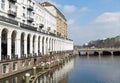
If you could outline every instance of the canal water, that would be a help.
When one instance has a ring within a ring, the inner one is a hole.
[[[66,63],[58,68],[55,68],[50,71],[47,73],[43,75],[38,77],[35,83],[120,83],[120,56],[77,56],[77,57],[66,62],[64,62]],[[10,77],[6,79],[0,80],[0,83],[23,83],[22,79],[22,75],[24,75],[24,73],[21,74],[16,76]]]

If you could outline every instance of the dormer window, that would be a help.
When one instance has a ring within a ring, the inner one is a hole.
[[[44,26],[45,25],[41,24],[39,26],[40,29],[44,28]]]
[[[13,3],[17,2],[17,0],[8,0]]]
[[[3,9],[4,11],[5,7],[5,0],[1,0],[1,9]]]

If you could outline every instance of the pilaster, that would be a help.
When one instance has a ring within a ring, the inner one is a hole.
[[[24,41],[24,53],[27,57],[27,36],[25,36]]]

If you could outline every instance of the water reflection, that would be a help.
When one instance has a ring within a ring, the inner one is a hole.
[[[76,58],[71,60],[67,62],[62,66],[58,67],[60,68],[55,68],[53,69],[47,73],[37,78],[36,82],[34,83],[120,83],[120,56],[79,56],[81,57],[76,57]],[[17,75],[4,79],[5,80],[0,80],[0,83],[24,83],[22,79],[23,79],[23,77],[26,72],[19,75]],[[30,70],[29,72],[31,72]]]
[[[60,66],[60,67],[53,68],[52,70],[37,78],[37,79],[35,83],[69,83],[67,82],[68,72],[69,74],[71,70],[72,71],[74,67],[74,59],[70,60],[66,62],[65,63],[65,64]],[[32,76],[33,72],[34,71],[30,70],[25,72],[9,77],[4,79],[2,79],[1,78],[0,83],[25,83],[25,79],[24,81],[25,77],[24,77],[26,73],[30,73]],[[38,69],[37,72],[39,71]]]
[[[120,83],[120,56],[89,56],[89,59],[86,55],[86,57],[83,56],[82,58],[82,56],[76,60],[73,72],[68,76],[68,83]]]
[[[25,80],[24,82],[25,77],[24,77],[27,72],[30,72],[28,73],[32,74],[32,70],[28,70],[30,71],[26,71],[12,76],[2,79],[0,79],[0,83],[25,83]]]
[[[65,63],[65,65],[58,68],[54,69],[46,74],[43,75],[39,77],[38,78],[36,81],[36,83],[68,83],[67,81],[68,73],[69,73],[73,70],[74,66],[74,60],[72,60],[70,61]],[[61,81],[62,81],[63,82],[61,82]]]

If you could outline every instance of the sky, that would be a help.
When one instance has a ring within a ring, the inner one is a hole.
[[[52,3],[63,13],[67,20],[68,26],[68,37],[74,41],[74,44],[78,45],[82,45],[90,41],[112,37],[119,35],[120,35],[120,0],[36,0],[40,2],[43,1],[48,1]]]

